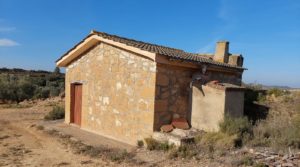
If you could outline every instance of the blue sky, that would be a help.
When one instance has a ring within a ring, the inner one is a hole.
[[[179,48],[189,52],[214,52],[215,42],[219,40],[230,40],[230,53],[242,53],[245,59],[244,66],[248,68],[243,77],[245,82],[253,82],[271,85],[285,85],[295,87],[300,87],[300,0],[212,0],[208,1],[200,0],[189,1],[165,0],[87,0],[0,0],[0,67],[14,67],[30,69],[54,70],[55,60],[82,39],[93,29],[153,43]]]

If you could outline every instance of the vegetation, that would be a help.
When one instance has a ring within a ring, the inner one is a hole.
[[[286,118],[280,117],[282,118],[275,118],[268,120],[263,120],[254,126],[254,139],[249,143],[253,146],[268,146],[273,148],[277,150],[280,150],[289,148],[300,149],[300,115],[298,114],[294,116],[293,116],[291,120],[290,121]]]
[[[290,92],[289,91],[276,88],[272,88],[274,89],[269,89],[267,92],[268,95],[275,95],[273,96],[277,97],[290,94]]]
[[[139,147],[143,147],[144,145],[144,144],[143,140],[138,140],[137,143],[138,148]]]
[[[177,148],[175,148],[171,149],[170,153],[169,154],[169,158],[171,158],[171,159],[180,157],[181,158],[187,158],[189,159],[197,155],[199,150],[194,148],[196,147],[195,146],[191,144],[187,144],[189,145],[184,145]]]
[[[40,125],[39,124],[36,128],[38,129],[36,130],[44,130],[44,126]]]
[[[24,100],[45,98],[57,96],[62,92],[64,92],[64,74],[60,73],[59,69],[56,68],[54,72],[36,71],[27,71],[19,69],[18,70],[14,69],[0,69],[0,100],[6,102],[16,102],[18,103]]]
[[[118,163],[125,162],[134,164],[139,162],[136,161],[138,160],[133,160],[134,153],[128,152],[126,150],[122,149],[118,149],[110,148],[106,146],[103,145],[95,146],[88,145],[78,140],[74,140],[72,139],[73,137],[69,135],[64,134],[54,129],[50,130],[46,130],[45,132],[50,135],[53,136],[60,138],[62,140],[58,140],[63,144],[67,146],[72,149],[75,154],[79,154],[91,156],[91,157],[108,159],[110,160]]]
[[[6,104],[0,106],[3,108],[28,108],[32,107],[32,104],[20,104],[16,103],[18,104]]]
[[[62,119],[66,116],[65,115],[64,107],[58,106],[54,106],[50,112],[43,118],[46,120],[53,120]]]
[[[163,143],[156,140],[152,138],[145,138],[145,142],[147,146],[147,149],[150,150],[160,150],[167,151],[173,148],[174,146],[175,145],[170,145],[166,142],[163,142]]]

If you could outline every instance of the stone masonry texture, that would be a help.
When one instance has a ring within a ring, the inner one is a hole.
[[[70,123],[70,85],[75,82],[81,82],[83,85],[82,110],[82,128],[128,143],[136,144],[136,141],[150,136],[153,131],[154,113],[155,79],[156,63],[140,56],[103,43],[101,43],[90,50],[83,56],[68,66],[66,70],[66,122]]]
[[[174,115],[184,118],[189,119],[190,105],[190,89],[189,85],[195,72],[201,71],[201,68],[198,69],[158,63],[140,55],[119,48],[105,43],[100,43],[87,51],[67,66],[66,71],[66,109],[65,122],[70,124],[70,88],[72,83],[82,83],[82,113],[81,128],[124,142],[131,144],[136,144],[137,140],[141,140],[152,135],[154,131],[159,130],[162,125],[170,124]],[[205,81],[217,80],[238,85],[241,85],[241,73],[227,73],[207,71]]]
[[[180,117],[185,118],[187,117],[187,113],[189,110],[189,85],[191,81],[194,69],[188,68],[176,67],[168,65],[164,65],[158,64],[157,67],[157,75],[156,73],[157,80],[156,84],[155,107],[155,116],[154,129],[157,130],[164,124],[170,124],[174,115],[174,114],[178,114]]]

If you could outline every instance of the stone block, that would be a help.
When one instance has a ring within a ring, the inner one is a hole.
[[[194,136],[182,137],[175,135],[170,134],[170,133],[154,132],[152,136],[153,138],[154,139],[160,142],[168,142],[169,145],[173,144],[178,147],[184,145],[184,144],[192,142],[194,140]]]
[[[162,127],[160,128],[162,132],[170,132],[174,129],[172,125],[162,125],[164,126],[160,126]]]
[[[155,110],[161,112],[167,111],[168,109],[168,101],[166,100],[155,100]]]
[[[176,128],[180,129],[184,129],[185,130],[190,128],[188,123],[186,119],[184,118],[177,118],[172,120],[172,125]]]
[[[157,85],[166,86],[169,84],[169,80],[168,76],[158,73],[157,76],[157,77],[156,81]]]

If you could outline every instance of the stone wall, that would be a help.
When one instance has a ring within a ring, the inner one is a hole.
[[[171,121],[174,114],[178,114],[180,117],[187,118],[189,110],[190,110],[189,105],[189,85],[191,81],[194,70],[190,68],[185,68],[162,64],[157,64],[156,84],[155,103],[155,116],[154,129],[158,131],[162,124],[169,124]]]
[[[74,82],[79,82],[83,83],[82,114],[82,128],[88,130],[125,142],[136,145],[136,141],[150,136],[153,132],[154,112],[155,82],[156,63],[133,53],[117,48],[107,44],[101,43],[87,52],[81,57],[67,67],[66,72],[66,123],[70,123],[70,85]]]

